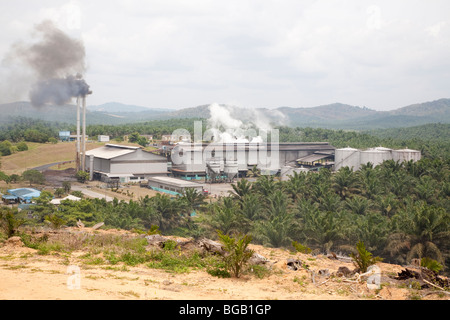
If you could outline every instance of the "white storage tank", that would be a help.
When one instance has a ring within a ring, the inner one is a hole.
[[[361,165],[369,163],[369,162],[373,164],[373,166],[376,166],[380,164],[384,161],[392,159],[392,155],[391,151],[381,150],[379,150],[375,148],[366,150],[360,152],[360,161]]]
[[[392,152],[393,156],[393,160],[401,162],[413,160],[415,162],[419,161],[421,158],[421,152],[417,150],[407,149],[401,149],[399,150],[393,150]]]
[[[224,173],[230,181],[234,179],[238,174],[238,162],[228,161],[224,164]]]
[[[335,152],[335,169],[337,172],[340,168],[345,167],[353,168],[353,170],[358,170],[360,166],[360,150],[348,147],[346,148],[336,149]]]

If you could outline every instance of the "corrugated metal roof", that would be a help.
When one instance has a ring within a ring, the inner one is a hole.
[[[177,186],[182,187],[195,187],[204,186],[203,184],[195,182],[179,179],[170,177],[160,176],[158,177],[151,177],[147,179],[150,181],[154,181],[163,183]]]
[[[20,188],[16,189],[9,189],[8,192],[9,193],[12,195],[20,198],[29,200],[30,199],[41,196],[39,195],[42,193],[38,190],[30,188]]]
[[[86,151],[86,155],[89,156],[93,155],[95,157],[105,159],[110,159],[114,158],[135,152],[138,148],[139,147],[134,147],[126,148],[121,146],[119,147],[115,145],[111,145],[107,144],[108,145],[88,151]]]
[[[313,154],[297,159],[297,161],[302,162],[311,162],[318,161],[318,160],[326,158],[331,156],[332,155],[318,154]]]

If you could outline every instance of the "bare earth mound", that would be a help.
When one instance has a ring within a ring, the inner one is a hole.
[[[268,260],[269,274],[261,278],[248,273],[239,278],[220,278],[209,274],[204,270],[192,270],[186,273],[172,273],[159,269],[153,269],[144,264],[133,266],[99,264],[86,264],[83,257],[88,253],[82,249],[68,253],[58,253],[40,254],[35,250],[24,246],[18,237],[7,240],[0,245],[0,299],[13,300],[99,300],[281,300],[407,300],[412,299],[445,300],[449,298],[448,294],[437,288],[417,288],[415,279],[398,280],[394,279],[404,268],[400,266],[383,263],[377,264],[381,271],[381,288],[369,290],[365,277],[358,281],[354,274],[345,276],[341,270],[354,270],[354,264],[347,259],[337,259],[323,255],[294,254],[286,250],[267,248],[257,245],[251,245],[251,249]],[[115,230],[95,230],[86,227],[81,231],[88,235],[120,234],[126,237],[138,236],[128,232]],[[80,232],[78,228],[68,228],[63,232],[70,233]],[[301,261],[303,267],[295,267],[295,261]],[[182,241],[186,239],[167,237],[174,240]]]

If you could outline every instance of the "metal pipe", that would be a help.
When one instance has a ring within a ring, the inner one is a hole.
[[[80,170],[86,171],[86,165],[85,167],[86,161],[85,157],[86,149],[86,97],[84,96],[82,97],[83,107],[83,117],[82,140],[82,169]]]
[[[77,173],[80,169],[80,101],[80,96],[78,96],[77,99],[77,126],[76,131],[77,129],[76,136],[76,167]]]

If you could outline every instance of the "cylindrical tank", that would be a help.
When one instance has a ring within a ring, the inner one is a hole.
[[[224,165],[224,173],[230,181],[231,180],[232,180],[237,176],[238,172],[238,166],[237,162],[231,162],[227,161]]]
[[[369,162],[373,164],[373,166],[376,166],[382,163],[383,161],[392,159],[392,155],[390,151],[381,150],[375,149],[369,149],[360,152],[360,161],[361,165],[369,163]]]
[[[353,168],[353,170],[358,170],[360,166],[360,150],[348,147],[346,148],[336,149],[335,152],[335,169],[337,172],[340,168],[348,166],[349,168]]]
[[[398,150],[393,150],[392,152],[393,156],[393,160],[401,162],[413,160],[415,162],[421,159],[421,152],[417,150],[407,149],[402,149]]]

